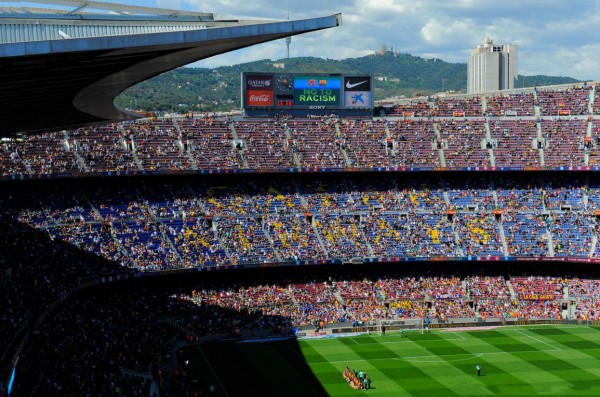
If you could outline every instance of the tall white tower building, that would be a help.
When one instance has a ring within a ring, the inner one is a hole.
[[[515,88],[518,78],[518,57],[517,46],[512,44],[504,45],[494,45],[492,38],[486,38],[484,44],[480,45],[472,51],[471,55],[468,59],[468,68],[467,93],[471,94]]]

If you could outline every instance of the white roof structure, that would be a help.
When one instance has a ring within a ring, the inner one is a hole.
[[[100,10],[107,11],[121,15],[149,15],[172,16],[189,16],[212,19],[213,15],[210,13],[206,13],[191,11],[186,11],[158,8],[129,5],[96,1],[76,0],[34,0],[33,3],[72,7],[74,8],[70,11],[61,10],[54,8],[42,8],[28,9],[27,7],[19,8],[11,7],[7,9],[18,11],[19,10],[29,10],[34,13],[65,13],[68,15],[81,15],[85,13],[87,9]],[[0,0],[0,3],[14,3],[14,1],[8,0]]]
[[[209,57],[257,44],[342,25],[340,14],[316,18],[286,21],[258,20],[215,20],[211,13],[163,9],[81,0],[32,0],[38,3],[67,7],[69,9],[24,8],[6,7],[0,9],[0,93],[0,107],[7,116],[0,120],[0,136],[13,134],[17,132],[64,128],[93,123],[128,120],[138,116],[118,109],[113,104],[114,98],[126,88],[166,71]],[[38,117],[32,118],[20,117],[24,109]]]

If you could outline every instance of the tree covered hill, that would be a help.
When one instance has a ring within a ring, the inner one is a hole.
[[[337,60],[308,57],[293,58],[275,61],[263,60],[220,67],[214,69],[182,67],[155,77],[130,88],[116,98],[116,104],[121,107],[134,110],[155,111],[222,111],[240,109],[240,73],[245,72],[284,72],[309,73],[375,74],[375,101],[391,97],[403,96],[427,95],[450,90],[461,92],[466,92],[467,68],[466,63],[450,63],[437,59],[429,59],[388,51],[381,55],[374,54],[362,57]],[[540,76],[520,76],[519,81],[529,86],[539,86],[572,83],[578,81],[568,77]],[[285,65],[283,70],[281,64]]]

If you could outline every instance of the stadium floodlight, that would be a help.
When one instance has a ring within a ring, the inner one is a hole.
[[[380,320],[378,326],[379,335],[384,335],[384,326],[385,328],[385,334],[394,333],[417,332],[423,335],[424,331],[424,322],[422,318],[410,318],[412,319],[400,320]]]

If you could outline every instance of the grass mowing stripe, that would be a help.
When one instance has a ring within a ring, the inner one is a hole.
[[[366,345],[358,345],[347,344],[346,347],[351,349],[367,363],[371,366],[371,361],[376,361],[377,365],[373,367],[372,374],[375,369],[396,385],[396,388],[400,388],[406,390],[410,395],[417,396],[429,396],[443,390],[445,395],[452,396],[456,396],[457,394],[449,390],[441,383],[437,381],[424,371],[418,366],[406,361],[401,362],[393,360],[400,357],[397,353],[381,343],[386,337],[362,337],[356,339],[362,342],[367,342]],[[411,378],[421,379],[425,378],[428,379],[426,383],[406,381]],[[381,384],[374,374],[373,379],[373,383]],[[364,350],[365,346],[370,350]],[[356,363],[355,366],[361,365]]]
[[[441,344],[437,347],[430,347],[424,344],[423,346],[433,353],[445,361],[445,365],[450,366],[463,373],[458,375],[463,382],[462,387],[458,387],[458,392],[464,391],[468,395],[482,395],[481,388],[484,388],[486,394],[497,394],[500,390],[501,392],[507,384],[512,390],[517,390],[524,395],[531,394],[533,390],[532,386],[515,376],[509,371],[505,371],[495,365],[492,361],[485,357],[485,354],[492,353],[507,354],[507,352],[499,351],[493,347],[486,347],[487,344],[477,339],[465,338],[464,339],[440,340]],[[482,363],[484,370],[494,374],[493,378],[481,377],[476,377],[475,364]],[[480,390],[474,393],[465,386],[471,384],[477,381],[480,385]],[[453,359],[449,357],[464,356],[465,360]],[[444,354],[443,352],[452,352],[451,355]],[[470,354],[471,358],[467,359]]]
[[[306,362],[313,363],[328,363],[331,361],[326,358],[318,351],[312,346],[312,344],[306,341],[299,341],[299,345],[300,345],[303,357]]]
[[[536,338],[535,336],[528,335],[522,331],[517,329],[513,329],[513,331],[525,337],[525,338],[529,338],[550,348],[550,350],[544,350],[547,351],[561,351],[562,349],[542,340],[540,338]],[[539,349],[542,350],[544,349]]]
[[[416,365],[431,378],[439,379],[447,387],[453,385],[452,389],[459,395],[490,395],[494,394],[481,379],[476,377],[475,364],[482,353],[473,353],[458,345],[465,343],[469,344],[473,342],[464,337],[445,338],[445,333],[427,333],[423,335],[414,335],[411,339],[423,349],[429,352],[429,355],[410,356],[402,354],[402,358],[396,359],[407,361]]]
[[[508,374],[518,382],[511,381],[509,389],[514,393],[520,388],[522,394],[542,394],[550,389],[558,393],[563,393],[568,390],[572,390],[572,385],[556,374],[545,371],[540,371],[539,367],[531,363],[532,359],[538,357],[548,357],[545,349],[549,348],[544,341],[527,338],[529,336],[517,331],[518,337],[513,333],[519,329],[510,328],[498,333],[505,336],[501,339],[496,335],[481,339],[483,343],[489,344],[490,348],[495,348],[501,351],[486,353],[482,356],[484,371],[489,371],[490,376],[496,377],[499,370],[504,377]],[[495,386],[498,393],[509,393],[501,383]]]
[[[316,340],[307,342],[310,348],[304,353],[315,373],[331,396],[354,396],[362,393],[352,390],[343,380],[340,387],[341,371],[347,365],[366,370],[372,378],[376,389],[366,392],[373,397],[385,396],[476,395],[528,396],[539,395],[570,396],[600,396],[600,348],[600,333],[598,328],[568,327],[568,331],[542,326],[537,326],[473,332],[465,333],[451,332],[447,334],[435,332],[422,335],[411,335],[405,339],[393,338],[391,334],[384,337],[360,336],[347,340]],[[474,366],[476,362],[481,362],[485,376],[477,379]]]
[[[552,389],[557,394],[570,395],[591,389],[594,385],[593,379],[597,379],[597,374],[592,373],[599,364],[588,361],[577,360],[575,356],[585,356],[585,353],[571,349],[560,349],[561,344],[556,340],[564,336],[572,338],[579,338],[576,334],[571,335],[559,329],[534,329],[536,335],[542,334],[546,336],[536,337],[528,334],[531,328],[511,329],[535,342],[532,346],[540,343],[547,347],[552,347],[556,349],[541,349],[538,353],[526,354],[516,354],[521,352],[516,351],[512,354],[528,362],[527,369],[516,362],[512,362],[509,367],[527,372],[526,380],[537,386],[544,385],[540,392],[547,392]],[[563,382],[557,383],[555,378],[560,378]],[[503,331],[508,335],[510,330]],[[576,329],[570,332],[577,333]],[[531,366],[538,368],[532,370]],[[548,339],[551,343],[542,339]],[[555,339],[554,335],[559,335]]]
[[[528,332],[534,332],[537,334],[543,334],[542,338],[550,339],[554,344],[563,346],[568,353],[565,355],[558,353],[548,352],[558,359],[566,361],[575,368],[565,367],[559,367],[554,370],[559,371],[576,371],[587,375],[584,377],[567,374],[567,376],[575,378],[573,381],[576,385],[575,389],[587,389],[587,384],[591,377],[596,378],[600,377],[600,348],[599,344],[593,341],[589,340],[589,333],[587,339],[580,336],[587,333],[586,328],[583,328],[566,330],[558,329],[543,330],[531,329],[527,329]],[[600,337],[596,332],[595,338]],[[584,384],[583,388],[580,384]]]
[[[308,363],[313,373],[317,377],[328,394],[341,395],[351,389],[343,378],[342,373],[343,369],[330,362],[324,357],[309,342],[303,341],[300,344],[304,357],[297,355],[299,359]],[[314,361],[314,358],[318,358],[320,361]]]
[[[525,334],[524,332],[517,329],[514,329],[512,330],[526,337],[530,338],[551,348],[551,350],[556,351],[561,351],[561,349],[548,343],[543,341],[536,337],[529,335]]]
[[[352,369],[360,369],[367,372],[368,376],[372,379],[374,390],[369,391],[370,394],[377,389],[376,395],[382,395],[386,390],[394,392],[394,395],[410,395],[396,380],[388,377],[381,370],[389,361],[389,353],[379,358],[372,358],[375,353],[384,351],[382,346],[369,337],[357,337],[358,344],[346,341],[346,338],[337,338],[336,341],[339,345],[337,351],[328,346],[327,353],[323,352],[324,357],[337,357],[344,356],[354,358],[351,360],[347,359],[340,361],[329,361],[337,367],[335,382],[325,383],[328,382],[326,371],[327,365],[323,363],[315,363],[311,365],[315,374],[323,381],[326,389],[330,394],[336,396],[351,392],[356,393],[342,378],[342,372],[347,364]],[[310,341],[311,349],[319,350],[320,340]],[[371,350],[369,356],[365,358],[365,353]]]
[[[467,351],[472,354],[479,352],[484,352],[482,357],[477,360],[483,362],[484,371],[489,371],[494,374],[494,386],[490,389],[500,393],[507,384],[512,391],[518,390],[524,394],[530,394],[534,389],[535,385],[530,383],[530,376],[513,375],[514,365],[521,360],[520,370],[527,372],[535,371],[534,366],[528,364],[512,353],[518,353],[527,352],[531,354],[538,354],[539,350],[536,345],[544,348],[548,347],[544,341],[537,340],[535,345],[523,342],[503,332],[494,331],[490,332],[482,331],[484,338],[474,341],[448,341],[457,346],[447,350],[456,353],[457,347]],[[562,384],[563,380],[558,376],[550,374],[542,380],[548,383]],[[454,362],[453,365],[458,368],[462,367],[466,374],[473,373],[473,368],[465,363]],[[572,385],[565,384],[560,387],[562,390],[567,389]],[[503,366],[502,361],[511,363]],[[541,393],[545,388],[537,389]],[[500,382],[495,378],[501,378]],[[493,343],[497,341],[501,343]]]
[[[458,339],[465,340],[466,338],[459,333],[457,332],[450,332],[455,335]],[[448,338],[445,340],[452,340],[454,339]]]
[[[583,350],[600,349],[600,332],[583,327],[576,329],[570,328],[572,329],[560,330],[564,332],[559,334],[541,335],[553,341],[569,347],[573,349]],[[530,329],[531,332],[539,333],[534,329]]]

